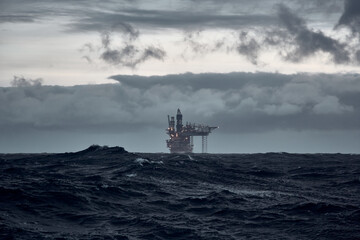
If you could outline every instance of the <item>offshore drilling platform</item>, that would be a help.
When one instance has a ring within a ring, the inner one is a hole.
[[[207,153],[207,138],[209,134],[214,129],[219,127],[211,127],[206,125],[186,123],[185,127],[182,123],[182,112],[178,108],[176,118],[176,129],[175,126],[175,120],[173,116],[171,118],[168,114],[168,123],[169,127],[166,129],[167,133],[170,137],[170,139],[166,140],[167,146],[170,150],[170,153],[193,153],[193,136],[202,136],[202,153]]]

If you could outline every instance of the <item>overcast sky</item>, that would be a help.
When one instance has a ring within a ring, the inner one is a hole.
[[[92,144],[124,146],[128,151],[153,152],[167,152],[165,141],[168,114],[175,115],[177,107],[182,109],[185,121],[220,126],[209,137],[209,152],[329,152],[360,153],[360,0],[223,0],[170,0],[166,1],[114,0],[97,1],[93,0],[0,0],[0,152],[50,152],[77,151]],[[200,139],[195,139],[195,151],[200,152]]]

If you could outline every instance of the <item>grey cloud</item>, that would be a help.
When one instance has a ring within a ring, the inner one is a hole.
[[[101,41],[102,45],[104,48],[108,48],[110,44],[111,40],[110,39],[110,33],[108,32],[103,32],[101,35]]]
[[[356,0],[345,0],[344,3],[344,11],[338,22],[338,26],[345,25],[343,26],[347,26],[355,33],[360,33],[360,1]]]
[[[187,45],[182,56],[186,59],[189,55],[194,57],[218,51],[227,51],[236,52],[244,56],[253,64],[259,64],[261,53],[265,50],[276,50],[283,59],[292,62],[301,62],[308,58],[315,56],[319,52],[329,54],[329,60],[335,64],[357,64],[356,48],[352,42],[341,42],[341,41],[326,35],[322,31],[310,29],[307,25],[305,19],[300,17],[283,4],[277,5],[278,13],[278,17],[281,27],[257,28],[250,28],[239,32],[239,39],[234,40],[232,35],[227,34],[228,38],[218,42],[218,46],[213,40],[202,41],[202,33],[206,31],[193,31],[185,34],[184,41]],[[308,5],[320,7],[322,1],[316,2]],[[332,1],[331,6],[339,5],[337,1]],[[330,7],[326,3],[323,8]]]
[[[112,36],[115,34],[112,32],[106,31],[101,34],[101,45],[98,47],[93,47],[93,45],[88,43],[83,46],[80,51],[89,54],[82,57],[90,63],[94,63],[92,55],[98,55],[97,58],[101,59],[106,63],[112,65],[121,67],[136,68],[140,64],[151,59],[162,60],[166,57],[166,52],[160,47],[156,47],[152,45],[142,46],[135,41],[139,35],[138,30],[136,35],[130,34],[130,37],[127,37],[128,33],[129,32],[125,32],[120,35],[121,39],[121,45],[114,47],[112,43]],[[133,29],[132,27],[128,29]]]
[[[120,50],[122,51],[116,50],[107,50],[101,54],[101,58],[106,61],[105,62],[116,65],[122,63],[123,61],[122,56],[123,58],[123,53],[129,54],[131,51],[133,54],[134,50],[134,47],[132,46],[127,46],[123,49]]]
[[[0,23],[4,23],[9,22],[14,23],[19,22],[23,22],[27,23],[30,22],[34,22],[37,18],[36,16],[26,15],[6,15],[2,14],[1,16],[0,14]]]
[[[337,18],[338,14],[342,11],[343,0],[300,0],[302,1],[297,0],[293,0],[291,1],[282,1],[282,3],[287,5],[291,7],[293,9],[299,14],[303,16],[305,15],[308,16],[318,16],[316,17],[322,16],[326,18],[328,20],[331,15],[336,15]]]
[[[0,23],[13,22],[33,22],[37,21],[38,22],[56,19],[58,20],[60,17],[65,17],[68,19],[76,19],[85,18],[88,14],[99,13],[103,11],[112,11],[116,8],[123,9],[121,8],[136,6],[135,1],[119,0],[109,0],[100,2],[96,0],[66,0],[62,1],[54,0],[34,0],[30,1],[26,0],[0,0]],[[60,19],[58,23],[66,23]]]
[[[118,50],[105,49],[107,50],[101,54],[101,58],[107,62],[111,64],[117,65],[121,65],[127,67],[134,68],[138,65],[152,58],[159,60],[163,60],[166,55],[165,51],[159,48],[153,46],[149,46],[143,49],[135,46],[136,45],[127,45]]]
[[[314,112],[318,114],[332,114],[332,113],[336,114],[340,114],[353,111],[354,108],[351,106],[347,106],[340,103],[338,98],[334,96],[327,96],[326,98],[322,99],[322,101],[318,103],[314,106]]]
[[[10,0],[0,0],[0,23],[4,23],[8,22],[15,23],[24,23],[38,22],[42,21],[51,17],[68,16],[73,16],[75,11],[73,10],[77,7],[70,8],[66,7],[65,0],[62,4],[57,4],[56,1],[52,1],[36,0],[33,1],[19,0],[14,1]]]
[[[203,4],[203,11],[199,8],[194,8],[192,1],[186,1],[162,2],[149,5],[140,1],[102,1],[100,5],[99,2],[94,0],[82,1],[56,1],[36,0],[31,2],[22,0],[14,1],[10,1],[6,0],[1,2],[0,16],[2,15],[3,22],[14,21],[18,22],[27,21],[32,21],[36,18],[44,19],[64,16],[70,17],[71,23],[67,23],[66,25],[70,31],[102,31],[105,29],[113,31],[121,31],[127,27],[123,25],[124,22],[141,27],[175,28],[180,29],[190,29],[207,27],[214,28],[237,28],[240,26],[259,25],[266,26],[276,22],[276,18],[266,13],[257,12],[259,13],[249,14],[240,7],[238,2],[232,2],[230,7],[224,8],[225,12],[220,11],[223,5],[228,6],[228,3],[218,2],[213,2],[213,11],[207,11],[205,7],[211,4]],[[242,8],[249,5],[246,1],[242,1]],[[229,11],[236,9],[238,11]]]
[[[142,57],[138,58],[135,59],[135,55],[137,55],[139,51],[136,47],[132,45],[128,45],[118,50],[107,49],[102,53],[100,57],[106,62],[110,64],[117,65],[134,68],[140,61],[139,59]]]
[[[91,64],[92,62],[93,64],[93,61],[90,56],[85,56],[81,57],[84,58],[87,62]]]
[[[0,94],[2,102],[0,108],[2,114],[0,118],[2,130],[7,129],[16,128],[33,129],[74,130],[90,132],[99,131],[109,132],[114,131],[136,131],[140,124],[133,120],[133,115],[130,110],[131,106],[141,104],[133,101],[129,94],[118,87],[109,85],[102,86],[85,86],[69,87],[51,86],[33,87],[11,88],[2,88]]]
[[[210,41],[207,37],[202,34],[205,32],[198,30],[200,31],[188,31],[184,33],[183,43],[184,42],[186,47],[185,48],[182,54],[182,58],[186,60],[189,58],[194,58],[198,56],[204,56],[204,55],[218,51],[228,50],[231,47],[227,45],[228,39],[225,39],[225,37],[218,39]]]
[[[238,52],[241,54],[246,56],[249,61],[255,65],[259,64],[258,63],[258,55],[261,47],[257,40],[255,38],[251,37],[248,36],[248,33],[243,31],[243,32],[240,33],[240,43],[237,48]]]
[[[288,75],[265,73],[234,73],[222,74],[210,73],[198,74],[187,73],[183,74],[177,74],[162,76],[152,76],[148,77],[132,75],[115,75],[108,78],[118,81],[127,86],[138,89],[147,89],[153,86],[160,86],[164,85],[173,87],[182,91],[198,91],[203,88],[224,91],[235,88],[239,89],[251,83],[268,87],[276,87],[284,84],[291,79]],[[267,81],[270,77],[272,81]]]
[[[150,46],[146,48],[145,49],[141,57],[142,58],[139,58],[138,62],[143,62],[151,58],[153,58],[159,60],[163,60],[166,55],[165,51],[159,48],[157,48],[153,46]]]
[[[85,52],[87,51],[89,52],[93,52],[95,51],[94,47],[91,43],[88,43],[84,44],[82,48],[78,51],[82,52],[86,51]]]
[[[327,36],[321,31],[316,32],[310,29],[306,25],[305,20],[297,16],[286,6],[281,4],[278,8],[278,15],[281,23],[284,25],[295,44],[296,49],[293,51],[287,54],[286,58],[291,61],[298,62],[302,60],[307,57],[311,56],[315,53],[319,51],[329,53],[332,57],[335,63],[348,63],[350,60],[350,53],[346,49],[346,44],[341,43],[337,40]]]
[[[130,24],[122,22],[119,22],[112,26],[112,30],[120,30],[129,35],[131,37],[129,38],[136,39],[139,35],[139,31],[132,27]]]
[[[310,15],[312,14],[318,17],[320,12],[336,11],[340,11],[339,7],[340,1],[336,0],[297,1],[293,0],[285,2],[294,9],[302,18],[296,16],[283,5],[279,8],[277,17],[273,7],[278,1],[237,1],[233,0],[221,1],[206,0],[201,8],[195,8],[201,3],[192,0],[186,1],[176,1],[152,5],[139,1],[105,1],[100,4],[95,0],[83,1],[53,1],[37,0],[31,2],[22,0],[16,1],[2,1],[5,10],[0,10],[3,15],[3,21],[31,21],[35,19],[43,19],[61,17],[68,17],[66,22],[61,20],[59,24],[65,24],[68,32],[89,31],[119,33],[130,39],[139,39],[139,29],[177,29],[194,32],[204,29],[230,29],[238,32],[245,28],[249,32],[249,28],[258,28],[258,33],[268,41],[252,37],[244,39],[235,46],[223,39],[212,43],[202,43],[197,40],[195,34],[187,38],[188,48],[183,55],[186,60],[191,51],[198,55],[210,53],[216,51],[235,51],[243,55],[254,64],[258,64],[261,48],[270,46],[281,48],[285,46],[285,50],[281,50],[281,54],[287,60],[298,62],[318,52],[329,53],[335,63],[340,64],[349,63],[352,50],[350,46],[326,35],[322,32],[309,29],[303,19],[307,18],[311,21]],[[104,60],[111,63],[123,62],[123,57],[117,54],[139,47],[127,42],[128,48],[112,49],[104,53]],[[338,24],[349,24],[356,20],[356,8],[350,8],[357,2],[348,0],[344,13]],[[130,61],[126,66],[133,66],[152,55],[159,59],[165,51],[158,47],[157,54],[146,54],[146,50],[140,49],[140,55],[139,60]],[[264,33],[270,33],[269,29],[276,29],[276,24],[279,16],[286,30],[285,34],[275,30],[268,36],[264,36]],[[84,59],[94,61],[93,57],[85,54]],[[151,49],[147,53],[155,52]],[[12,16],[17,16],[12,20]]]
[[[355,55],[356,59],[358,62],[359,64],[360,62],[360,50],[356,51]]]
[[[282,3],[288,5],[292,9],[303,16],[312,17],[317,16],[325,17],[328,21],[331,14],[338,15],[342,10],[343,0],[285,0],[258,0],[254,1],[244,0],[226,0],[222,1],[214,0],[190,0],[194,4],[189,4],[187,10],[192,11],[195,9],[198,10],[197,6],[202,5],[202,9],[209,12],[214,11],[218,11],[236,13],[253,12],[267,14],[272,12],[274,4]]]
[[[71,28],[77,31],[98,31],[106,26],[116,26],[117,24],[125,22],[139,26],[147,26],[163,28],[191,29],[198,28],[233,28],[237,29],[241,26],[257,25],[266,26],[276,23],[276,17],[267,15],[235,14],[210,13],[181,11],[160,10],[127,9],[126,9],[122,9],[120,13],[93,13],[89,14],[84,18],[77,20],[74,23],[67,25]]]
[[[29,79],[25,78],[22,76],[14,76],[13,80],[11,82],[11,86],[16,87],[28,87],[33,86],[38,87],[42,85],[43,79],[39,78],[35,79]]]
[[[73,23],[67,24],[67,31],[71,32],[84,31],[90,31],[103,32],[101,33],[108,32],[118,32],[122,33],[126,35],[130,38],[132,39],[136,39],[139,35],[139,31],[136,29],[130,24],[124,21],[119,19],[114,21],[100,21],[96,22],[91,20],[87,18],[83,19],[76,19]],[[106,13],[101,13],[104,14]]]
[[[79,50],[79,52],[84,54],[86,54],[81,57],[87,61],[87,62],[91,64],[92,62],[93,64],[93,61],[90,55],[91,53],[95,52],[95,50],[94,46],[90,43],[87,43],[83,45]]]
[[[200,31],[197,31],[193,32],[189,32],[185,33],[184,40],[185,44],[189,46],[192,52],[196,53],[197,54],[202,54],[206,53],[210,51],[208,44],[202,43],[201,44],[198,40],[201,33]]]
[[[270,29],[272,30],[267,30],[265,33],[264,43],[267,45],[272,46],[279,46],[280,44],[280,47],[285,48],[286,45],[290,45],[291,43],[288,31],[284,29]],[[285,46],[281,46],[282,43]]]
[[[206,120],[206,124],[221,125],[221,131],[231,133],[257,132],[270,131],[278,129],[313,130],[359,130],[360,104],[359,98],[360,92],[360,75],[307,75],[303,74],[287,75],[263,73],[195,74],[189,74],[147,77],[133,76],[113,76],[112,79],[116,79],[122,84],[93,85],[68,87],[50,86],[0,88],[0,125],[2,130],[18,128],[33,129],[43,129],[88,132],[100,131],[112,133],[141,131],[147,128],[163,128],[166,123],[166,115],[174,112],[176,108],[180,107],[188,119],[200,123]]]
[[[124,86],[133,89],[138,89],[142,92],[146,92],[150,89],[158,88],[168,92],[165,96],[178,99],[163,100],[172,102],[176,106],[185,106],[185,110],[192,113],[191,118],[198,119],[206,118],[210,122],[223,125],[221,130],[228,131],[265,131],[271,129],[280,129],[285,128],[301,130],[308,129],[356,129],[360,127],[355,119],[359,116],[359,105],[357,101],[360,92],[359,75],[309,75],[303,74],[289,75],[258,73],[254,74],[248,73],[234,73],[230,74],[198,74],[170,75],[162,77],[116,76],[111,77],[117,80]],[[344,80],[341,84],[339,79]]]
[[[114,31],[121,31],[125,26],[121,25],[125,22],[140,27],[176,28],[181,29],[226,28],[235,29],[246,26],[270,26],[276,24],[276,17],[273,13],[272,6],[280,1],[274,0],[260,0],[256,1],[238,0],[216,1],[212,0],[200,1],[195,0],[183,1],[161,1],[156,3],[150,4],[140,1],[127,1],[129,0],[117,1],[111,0],[99,2],[95,0],[77,0],[55,1],[37,0],[31,1],[19,0],[15,1],[3,0],[0,7],[0,13],[3,12],[5,21],[24,21],[28,21],[29,16],[43,19],[67,16],[73,21],[68,25],[70,31],[102,31],[106,29]],[[339,7],[339,0],[308,0],[304,1],[292,0],[282,1],[303,14],[311,13],[316,14],[342,11]],[[18,15],[18,18],[6,18],[6,15]]]

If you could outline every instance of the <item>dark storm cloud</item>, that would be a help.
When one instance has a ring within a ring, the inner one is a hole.
[[[265,73],[230,73],[224,74],[208,73],[198,74],[187,73],[183,74],[177,74],[162,76],[152,76],[148,77],[133,75],[115,75],[108,78],[118,81],[123,84],[132,88],[141,89],[148,89],[154,86],[170,86],[182,92],[187,90],[196,92],[202,89],[207,89],[225,91],[232,89],[242,89],[244,86],[252,84],[259,85],[266,87],[278,87],[284,84],[290,80],[292,75],[288,75]]]
[[[246,57],[252,64],[258,64],[263,50],[267,50],[271,47],[279,52],[284,59],[294,62],[300,62],[321,52],[329,55],[334,64],[353,64],[357,62],[356,47],[352,46],[350,42],[342,42],[334,37],[330,37],[322,31],[313,29],[309,27],[311,23],[319,22],[331,28],[338,19],[338,15],[344,7],[343,14],[338,22],[339,26],[348,26],[354,31],[359,31],[359,1],[353,0],[346,0],[344,5],[342,0],[291,0],[287,1],[267,0],[252,1],[242,0],[235,0],[217,1],[213,0],[161,1],[152,4],[142,1],[104,1],[100,3],[94,0],[82,1],[69,0],[63,1],[52,1],[40,0],[30,1],[20,0],[16,1],[2,0],[0,4],[0,22],[38,22],[50,20],[59,20],[59,24],[65,26],[64,30],[70,32],[107,32],[126,34],[129,38],[138,39],[140,30],[147,30],[154,31],[173,29],[186,31],[184,43],[188,44],[182,55],[185,59],[218,51],[235,52]],[[115,64],[121,64],[132,67],[148,59],[163,59],[165,50],[153,44],[141,49],[136,45],[128,42],[121,47],[108,49],[99,55],[106,63]],[[223,39],[216,42],[197,41],[198,34],[193,34],[189,37],[189,32],[193,33],[216,29],[225,29],[241,33],[235,44],[226,40],[229,36],[225,33]],[[137,55],[138,59],[125,60],[124,53]],[[93,58],[88,55],[81,56],[89,62],[94,62]],[[277,25],[279,18],[282,25],[281,30]],[[250,32],[255,32],[257,36],[251,36]],[[274,7],[280,2],[279,8]],[[337,19],[332,21],[336,14]]]
[[[92,23],[89,19],[86,19],[82,20],[77,20],[77,22],[73,23],[67,25],[68,29],[68,31],[72,32],[83,31],[91,31],[102,32],[106,31],[111,32],[118,32],[126,34],[130,37],[134,39],[136,39],[139,35],[139,31],[136,29],[130,24],[123,21],[103,22],[102,23],[98,22],[97,23],[93,22]]]
[[[87,86],[66,87],[56,86],[40,86],[1,88],[0,93],[0,110],[1,114],[0,119],[2,132],[7,132],[16,129],[72,130],[90,132],[102,131],[107,132],[116,131],[136,131],[140,126],[139,121],[133,119],[135,114],[139,114],[135,108],[133,113],[132,107],[136,107],[143,108],[143,103],[139,102],[130,95],[135,93],[122,90],[119,86],[111,85],[94,86],[89,85]]]
[[[346,44],[341,43],[337,40],[327,36],[320,30],[316,31],[309,29],[306,25],[305,20],[301,18],[294,13],[287,7],[281,4],[278,8],[278,15],[281,22],[288,32],[295,44],[295,50],[287,54],[286,58],[291,61],[298,62],[302,60],[307,57],[311,56],[320,51],[327,53],[331,55],[335,63],[348,63],[350,60],[350,53],[346,49]]]
[[[22,76],[14,76],[14,77],[10,84],[11,84],[12,87],[26,87],[37,86],[41,86],[43,81],[41,78],[35,79],[27,79]]]
[[[2,15],[4,14],[0,15],[0,23],[4,23],[9,22],[13,23],[20,22],[33,22],[38,18],[34,16],[22,15]]]
[[[137,43],[136,40],[140,34],[133,35],[133,34],[128,35],[128,32],[124,32],[121,36],[120,34],[121,44],[118,46],[113,46],[113,32],[103,32],[101,35],[101,47],[95,47],[91,44],[87,43],[79,51],[88,55],[83,56],[89,63],[93,63],[94,58],[90,55],[99,55],[95,58],[99,58],[108,64],[121,67],[136,68],[140,64],[151,59],[154,59],[163,61],[166,56],[166,52],[160,47],[149,45],[144,46]]]
[[[69,0],[63,1],[49,0],[37,0],[31,1],[19,0],[15,1],[7,0],[0,0],[0,11],[4,16],[4,21],[13,21],[17,18],[10,18],[5,16],[12,15],[19,16],[17,21],[30,21],[34,17],[41,17],[45,19],[60,17],[70,17],[71,23],[68,24],[69,30],[76,31],[102,31],[110,26],[116,29],[118,26],[121,30],[123,22],[138,26],[183,29],[206,28],[224,28],[237,29],[244,26],[269,26],[276,23],[276,17],[273,12],[273,5],[280,1],[274,0],[260,0],[256,1],[240,0],[235,0],[217,1],[211,0],[199,1],[195,0],[181,1],[159,1],[152,4],[143,1],[111,0],[101,2],[94,0]],[[310,12],[317,14],[323,12],[328,13],[332,11],[342,11],[339,9],[339,0],[331,0],[327,1],[321,0],[305,0],[301,1],[295,0],[282,1],[299,12],[306,13]]]
[[[357,52],[356,50],[355,57],[356,55],[356,60],[357,60],[359,64],[360,62],[360,50],[358,50]]]
[[[251,37],[248,36],[248,33],[243,31],[244,32],[241,32],[239,37],[240,39],[240,43],[237,47],[237,51],[241,54],[246,56],[247,58],[252,64],[257,65],[258,61],[258,57],[259,51],[261,47],[257,40],[255,38]]]
[[[106,49],[100,56],[105,62],[113,65],[117,65],[126,67],[135,68],[139,64],[151,59],[163,60],[166,54],[162,49],[151,46],[141,49],[138,48],[133,45],[128,45],[118,50]]]
[[[80,53],[84,54],[86,54],[81,57],[87,61],[87,62],[91,64],[92,62],[93,64],[93,61],[90,55],[91,53],[95,52],[95,49],[92,43],[87,43],[83,45],[79,50]]]
[[[125,22],[139,26],[147,26],[165,28],[187,29],[202,28],[238,28],[241,26],[257,25],[268,26],[276,22],[276,17],[265,15],[253,15],[249,14],[243,15],[228,14],[224,15],[214,13],[210,13],[181,11],[157,10],[125,9],[124,9],[119,13],[96,13],[88,14],[88,16],[69,25],[69,27],[77,31],[98,31],[105,26],[113,26]]]
[[[143,52],[141,57],[136,61],[139,63],[140,63],[152,58],[159,60],[163,60],[166,55],[165,51],[162,50],[162,49],[151,46],[147,47],[146,47]]]
[[[342,15],[339,20],[338,25],[339,26],[343,25],[348,27],[355,33],[360,33],[360,1],[356,0],[345,0],[344,5],[344,11]]]
[[[278,51],[280,55],[286,60],[293,62],[302,62],[307,58],[312,57],[320,52],[327,53],[331,56],[329,60],[337,64],[357,64],[356,48],[347,42],[342,42],[332,37],[328,36],[323,32],[319,30],[314,30],[308,27],[305,19],[296,15],[301,13],[303,17],[311,13],[318,13],[329,14],[329,12],[337,12],[341,11],[341,6],[342,2],[337,0],[329,1],[317,0],[319,1],[290,1],[286,2],[295,10],[290,10],[290,8],[282,4],[277,5],[277,15],[282,27],[278,28],[273,23],[268,27],[254,28],[240,31],[239,36],[239,41],[233,46],[229,45],[229,41],[224,41],[220,50],[234,50],[241,55],[245,56],[252,64],[257,65],[259,60],[260,54],[265,50],[273,49]],[[193,51],[202,54],[211,52],[209,49],[210,43],[200,44],[196,39],[194,34],[189,42],[188,40],[189,45]],[[226,1],[225,4],[235,3],[232,1]]]
[[[263,73],[196,74],[188,74],[146,77],[134,76],[113,76],[120,84],[77,86],[69,87],[14,84],[20,87],[0,88],[0,125],[3,133],[17,128],[26,129],[38,129],[69,130],[89,132],[99,131],[106,132],[130,132],[139,131],[145,128],[163,128],[166,124],[166,114],[173,114],[176,108],[180,107],[188,120],[200,123],[206,123],[221,126],[221,131],[232,133],[272,131],[278,129],[285,130],[289,129],[302,130],[360,130],[360,75],[327,75],[323,74],[315,75],[300,74],[290,75]]]
[[[121,32],[124,22],[141,27],[153,27],[166,28],[187,29],[215,27],[216,28],[237,28],[241,26],[257,25],[266,26],[276,22],[276,17],[270,15],[265,13],[257,13],[249,14],[240,7],[238,3],[233,2],[230,6],[236,6],[236,9],[242,9],[242,11],[229,12],[227,9],[234,9],[234,7],[229,8],[225,8],[225,12],[218,11],[224,5],[229,6],[229,3],[215,2],[208,4],[203,4],[201,9],[197,3],[195,8],[192,1],[175,2],[171,4],[170,2],[160,2],[156,4],[152,4],[150,9],[145,3],[134,1],[103,1],[100,6],[98,1],[47,1],[43,0],[29,1],[3,1],[1,3],[4,21],[31,21],[35,17],[51,18],[65,16],[71,17],[71,23],[67,24],[69,31],[102,31],[111,27],[113,31],[120,30]],[[207,11],[207,6],[211,6],[216,11]],[[241,7],[245,7],[249,4],[244,0]],[[9,13],[19,18],[12,17],[8,17]]]
[[[0,23],[11,22],[33,22],[39,20],[35,22],[54,20],[58,20],[59,24],[64,24],[63,19],[58,19],[61,17],[66,17],[69,19],[78,19],[83,18],[89,14],[105,11],[110,11],[114,10],[114,7],[121,9],[121,8],[134,6],[135,1],[109,0],[100,2],[96,0],[65,0],[61,1],[55,0],[0,0]]]
[[[112,35],[108,32],[103,32],[101,35],[101,41],[103,48],[109,48],[111,42],[110,35]]]
[[[303,74],[289,75],[262,73],[233,73],[229,74],[197,74],[171,75],[160,77],[116,76],[112,77],[120,82],[124,88],[137,89],[146,94],[150,89],[160,91],[156,93],[157,100],[167,102],[162,107],[171,111],[169,106],[180,106],[189,114],[189,118],[199,121],[206,118],[209,123],[221,125],[222,131],[237,132],[248,132],[267,131],[277,129],[294,129],[298,130],[315,129],[325,129],[329,130],[342,129],[359,129],[360,125],[356,120],[360,115],[360,104],[358,103],[360,90],[360,75],[309,75]],[[165,100],[163,97],[170,98]]]
[[[268,27],[252,27],[245,30],[238,30],[238,33],[231,35],[228,34],[226,40],[225,38],[217,43],[213,40],[203,41],[202,34],[206,31],[192,31],[185,34],[184,42],[187,46],[183,54],[184,58],[189,55],[188,50],[195,55],[205,55],[216,51],[235,52],[246,57],[248,61],[257,66],[263,52],[270,50],[276,50],[284,60],[294,62],[302,62],[308,58],[314,57],[319,53],[329,54],[329,62],[336,64],[358,64],[356,52],[357,49],[351,41],[343,42],[335,38],[328,36],[323,32],[319,30],[314,30],[307,26],[307,22],[288,7],[282,4],[276,5],[279,27],[274,24]],[[313,7],[322,8],[326,9],[331,7],[335,8],[339,7],[339,1],[332,1],[327,4],[320,0],[313,2],[305,2],[308,8]],[[231,39],[238,34],[238,39]],[[300,6],[292,4],[295,9]]]
[[[258,0],[254,1],[244,0],[225,0],[221,1],[215,0],[189,0],[194,4],[190,5],[189,9],[198,7],[201,3],[201,5],[205,11],[211,11],[226,10],[232,12],[243,12],[247,11],[258,12],[271,12],[274,4],[283,3],[289,6],[297,12],[305,15],[308,14],[323,14],[328,15],[332,13],[338,13],[342,11],[343,0],[288,0],[284,1],[278,0]]]
[[[42,21],[46,19],[63,16],[74,16],[75,9],[77,9],[76,4],[71,8],[66,7],[68,1],[63,1],[60,3],[54,0],[47,1],[45,0],[34,0],[30,1],[24,0],[0,0],[0,23],[4,23],[8,22],[13,23],[21,23],[38,22]],[[77,3],[84,3],[82,0]]]

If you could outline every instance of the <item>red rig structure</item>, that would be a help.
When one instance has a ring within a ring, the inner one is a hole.
[[[176,118],[176,130],[175,127],[175,120],[173,116],[171,118],[168,114],[168,123],[169,127],[166,129],[167,133],[170,137],[170,139],[166,140],[167,146],[170,150],[170,153],[193,153],[193,136],[202,136],[202,153],[207,153],[207,138],[209,134],[214,129],[219,127],[212,127],[204,125],[187,123],[183,127],[182,120],[182,112],[178,108]]]

